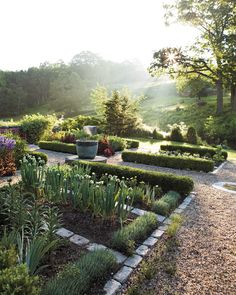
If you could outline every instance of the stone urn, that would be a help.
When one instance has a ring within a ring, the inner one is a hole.
[[[80,139],[82,140],[76,140],[76,146],[77,154],[80,159],[93,159],[96,157],[98,149],[98,141],[96,140],[84,140]]]

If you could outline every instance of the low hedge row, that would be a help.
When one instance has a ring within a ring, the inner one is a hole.
[[[54,141],[40,141],[38,144],[41,149],[51,150],[54,151],[67,153],[76,154],[76,146],[75,144],[71,144],[65,143]]]
[[[85,255],[80,258],[77,262],[68,264],[64,268],[64,269],[58,273],[56,277],[48,281],[46,285],[43,289],[41,295],[79,295],[88,294],[91,287],[100,280],[105,278],[111,271],[113,271],[116,265],[116,261],[115,257],[111,251],[107,250],[96,250]]]
[[[120,178],[124,177],[127,178],[137,177],[137,180],[141,182],[141,181],[154,186],[159,185],[165,193],[170,190],[176,191],[182,195],[189,194],[192,190],[194,185],[193,181],[190,177],[182,176],[177,176],[173,174],[169,173],[163,173],[152,171],[148,171],[140,169],[123,166],[114,165],[110,164],[90,162],[84,161],[79,161],[77,162],[73,162],[79,164],[86,165],[91,168],[91,172],[94,172],[97,176],[101,176],[106,173],[117,176]]]
[[[145,153],[137,152],[126,151],[122,153],[122,157],[123,161],[128,162],[134,162],[143,164],[152,165],[163,167],[173,168],[180,169],[188,169],[196,171],[202,171],[206,172],[213,171],[214,167],[214,162],[210,160],[203,159],[197,158],[191,158],[179,156],[156,155],[156,154]]]
[[[126,254],[130,255],[133,253],[135,246],[137,242],[145,240],[152,231],[156,228],[157,228],[158,223],[156,215],[153,213],[148,213],[142,216],[141,216],[136,219],[131,223],[117,231],[113,234],[112,241],[112,246],[116,249]]]
[[[56,141],[40,141],[38,144],[40,148],[48,150],[52,150],[54,151],[67,153],[76,154],[76,148],[75,144],[64,143]],[[139,146],[139,141],[133,140],[123,140],[126,141],[127,147],[128,148],[138,148]],[[117,151],[123,150],[124,149],[116,148],[114,145],[114,150]]]
[[[152,206],[152,210],[156,213],[165,216],[169,216],[172,211],[177,207],[181,198],[181,197],[178,193],[173,191],[169,191],[169,192],[165,194],[162,198],[154,202]]]
[[[172,145],[161,145],[160,148],[161,150],[166,151],[179,151],[182,153],[187,152],[185,153],[195,154],[199,154],[201,157],[207,155],[205,154],[209,154],[212,157],[216,154],[217,150],[218,149],[213,148],[201,147],[195,146],[197,147],[191,146],[183,146],[171,144]],[[225,151],[222,151],[222,154],[225,159],[227,159],[228,155],[229,154]]]
[[[135,140],[129,140],[131,139],[127,140],[126,138],[127,147],[128,149],[131,148],[138,148],[139,146],[139,141]]]

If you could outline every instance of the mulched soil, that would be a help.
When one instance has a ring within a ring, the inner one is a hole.
[[[69,206],[60,206],[60,211],[63,215],[62,219],[63,221],[63,227],[90,240],[90,241],[109,246],[112,235],[116,230],[120,229],[120,224],[118,219],[116,219],[111,222],[106,222],[99,218],[95,218],[88,212],[85,213],[75,210]],[[126,225],[133,221],[137,216],[130,213],[127,220],[124,225]]]
[[[40,275],[44,280],[49,280],[47,279],[51,278],[56,275],[56,273],[63,269],[66,264],[68,263],[77,261],[81,256],[82,255],[86,253],[86,249],[78,246],[64,239],[60,239],[60,243],[59,247],[52,252],[49,257],[46,258],[48,259],[41,264],[46,265],[48,266],[44,269],[43,269]]]

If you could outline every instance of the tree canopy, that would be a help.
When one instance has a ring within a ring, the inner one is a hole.
[[[166,17],[167,23],[176,22],[182,22],[196,27],[200,32],[199,36],[194,45],[189,48],[164,48],[154,53],[154,58],[149,70],[152,75],[158,75],[161,73],[166,72],[172,76],[186,76],[196,74],[206,78],[215,83],[217,90],[217,113],[223,112],[223,87],[231,87],[235,90],[235,53],[236,55],[235,20],[236,5],[235,1],[217,0],[207,0],[203,1],[195,0],[176,0],[172,5],[165,5],[166,11]]]

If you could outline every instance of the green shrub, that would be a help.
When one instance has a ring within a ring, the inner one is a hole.
[[[92,125],[99,126],[103,124],[103,123],[102,119],[92,116],[88,116],[80,115],[78,116],[73,118],[69,118],[64,120],[61,125],[62,130],[67,131],[69,131],[73,129],[81,129],[86,125]]]
[[[38,114],[35,114],[31,115],[25,115],[21,121],[21,132],[25,135],[27,142],[32,144],[38,142],[51,127],[52,129],[52,127],[56,120],[55,116],[45,116]]]
[[[108,250],[96,250],[98,251],[91,252],[81,257],[79,261],[75,263],[67,265],[62,271],[58,273],[57,277],[48,282],[42,291],[42,295],[81,295],[87,293],[94,283],[98,283],[99,280],[104,279],[105,276],[112,271],[116,264],[116,260],[113,254]]]
[[[184,140],[183,136],[181,132],[181,130],[178,126],[176,127],[175,127],[171,130],[170,139],[172,141],[183,142]]]
[[[7,268],[8,268],[17,264],[17,255],[16,251],[14,247],[10,247],[9,249],[5,249],[1,247],[0,248],[0,270]]]
[[[43,160],[46,164],[48,160],[48,158],[47,154],[46,154],[42,152],[32,151],[28,151],[26,155],[26,156],[28,155],[35,158],[37,160],[35,161]]]
[[[189,177],[181,176],[177,176],[173,174],[169,173],[163,173],[151,171],[148,171],[140,169],[128,167],[109,164],[99,163],[94,163],[84,161],[74,162],[80,165],[84,165],[88,166],[91,170],[91,172],[94,172],[98,177],[103,175],[103,174],[107,173],[111,175],[115,175],[122,179],[122,177],[129,178],[136,177],[138,182],[142,181],[153,186],[159,185],[165,193],[170,190],[178,191],[181,195],[185,195],[191,192],[194,184],[192,179]]]
[[[198,138],[197,139],[197,134],[195,128],[190,126],[187,131],[186,138],[187,142],[193,144],[197,144]]]
[[[147,238],[150,233],[156,228],[158,223],[156,215],[153,213],[148,213],[144,215],[139,217],[133,221],[133,222],[119,230],[114,233],[112,239],[112,246],[118,250],[128,254],[132,254],[136,242],[142,241]]]
[[[183,222],[183,218],[182,216],[178,214],[174,214],[171,218],[172,223],[169,225],[166,232],[169,237],[174,237],[179,229],[181,225]]]
[[[114,136],[109,136],[108,139],[109,143],[111,146],[113,150],[113,151],[117,152],[115,151],[123,151],[126,147],[126,140],[120,137]]]
[[[154,202],[152,208],[152,210],[156,213],[161,215],[168,216],[178,205],[181,197],[179,193],[172,191],[170,191],[164,195],[161,199]]]
[[[3,134],[4,137],[7,137],[15,140],[16,142],[13,152],[14,157],[16,166],[18,169],[20,166],[20,162],[23,158],[26,153],[27,147],[26,141],[23,139],[18,135],[11,132]]]
[[[38,277],[32,276],[31,277],[28,273],[27,266],[24,264],[19,264],[21,265],[12,266],[8,268],[1,270],[0,271],[0,294],[5,295],[36,295],[40,293],[39,285],[38,281],[39,281]]]
[[[182,153],[186,153],[185,152],[192,154],[198,154],[202,157],[207,155],[208,154],[212,157],[217,153],[217,149],[216,148],[197,146],[181,146],[172,144],[170,145],[161,145],[160,148],[161,150],[168,151],[178,151]],[[226,158],[227,160],[228,154],[226,151],[222,151],[222,156],[223,154],[225,160]]]
[[[198,171],[202,171],[206,172],[213,171],[214,167],[214,161],[198,158],[193,158],[178,156],[156,155],[157,154],[144,153],[138,152],[126,151],[122,153],[122,157],[123,161],[130,162],[140,163],[149,165],[153,165],[157,166],[164,167],[179,169],[188,169]]]
[[[138,148],[139,146],[139,141],[135,140],[126,140],[126,144],[128,149],[134,148]]]
[[[160,199],[160,200],[155,201],[152,206],[152,211],[153,211],[157,214],[164,215],[162,216],[167,216],[169,215],[171,210],[170,209],[170,205],[166,202],[164,200]]]
[[[159,132],[155,129],[154,128],[153,135],[153,139],[159,140],[163,140],[164,138],[164,136]]]
[[[71,144],[63,143],[55,141],[40,141],[38,144],[41,149],[50,150],[60,152],[75,154],[77,154],[76,150],[76,146],[75,144]]]

